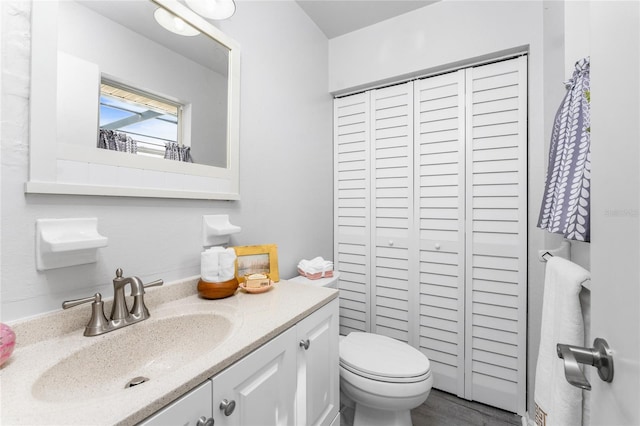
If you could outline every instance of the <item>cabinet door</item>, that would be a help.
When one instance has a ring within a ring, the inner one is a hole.
[[[295,328],[291,328],[245,357],[213,378],[213,415],[216,426],[231,425],[258,425],[262,426],[289,425],[295,424],[296,360],[296,335]],[[224,411],[224,403],[235,404],[235,409]]]
[[[334,300],[297,324],[298,348],[297,365],[298,369],[297,404],[297,424],[311,426],[329,426],[337,415],[339,403],[339,364],[338,331],[338,301]]]
[[[527,239],[527,61],[525,56],[514,59],[468,69],[466,76],[467,105],[466,146],[467,150],[466,207],[466,328],[466,394],[468,398],[521,414],[525,413],[526,379]]]
[[[464,397],[465,291],[464,283],[465,263],[465,199],[464,195],[465,171],[465,71],[461,70],[416,81],[414,98],[415,106],[415,213],[418,219],[417,226],[419,269],[419,285],[418,348],[428,356],[434,376],[434,387]]]
[[[369,92],[336,99],[334,103],[334,210],[335,236],[334,267],[340,274],[339,282],[340,294],[340,334],[345,335],[352,331],[369,331],[369,327],[370,221],[370,183],[369,96]]]
[[[372,212],[372,281],[371,305],[373,310],[371,318],[371,331],[413,344],[415,340],[412,331],[416,324],[410,319],[416,304],[410,305],[409,300],[415,300],[415,278],[411,275],[417,271],[415,262],[411,258],[416,253],[412,250],[413,214],[413,114],[413,82],[375,90],[371,94],[371,110]]]
[[[212,414],[211,400],[212,396],[212,388],[211,381],[207,381],[195,389],[180,398],[139,424],[139,426],[197,426],[200,417],[210,418]]]

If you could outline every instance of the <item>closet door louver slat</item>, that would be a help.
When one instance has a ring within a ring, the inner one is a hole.
[[[340,334],[345,335],[352,331],[369,331],[370,219],[370,137],[370,111],[369,92],[342,98],[334,101],[334,158],[335,236],[334,269],[340,272],[339,286],[340,290]]]
[[[434,378],[434,387],[464,397],[464,248],[464,201],[463,191],[465,179],[464,132],[465,119],[464,84],[464,70],[416,81],[414,85],[415,119],[415,214],[418,219],[416,230],[419,252],[419,348],[429,357]]]
[[[412,188],[413,172],[413,101],[412,82],[371,91],[371,161],[373,173],[372,178],[372,278],[372,331],[404,341],[413,343],[411,339],[410,300],[411,275],[412,271],[410,255],[411,249],[410,242],[413,217],[413,195],[408,188]]]
[[[466,277],[466,330],[465,355],[467,375],[466,392],[468,398],[508,410],[523,413],[525,409],[526,351],[526,303],[527,205],[526,173],[527,167],[526,90],[526,56],[511,60],[472,68],[466,71],[467,98],[466,103],[466,160],[468,173],[466,179],[467,228],[466,250],[467,254]]]

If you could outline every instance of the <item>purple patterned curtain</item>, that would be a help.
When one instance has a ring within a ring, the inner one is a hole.
[[[566,82],[567,92],[556,115],[551,140],[545,190],[538,223],[538,227],[553,233],[561,234],[567,239],[590,242],[590,105],[590,87],[589,72],[590,64],[588,56],[576,63],[572,79]]]

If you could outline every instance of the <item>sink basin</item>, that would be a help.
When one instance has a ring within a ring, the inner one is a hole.
[[[89,345],[72,353],[44,372],[33,385],[32,392],[35,398],[48,402],[77,401],[103,397],[112,393],[132,391],[124,387],[130,380],[142,376],[152,382],[158,380],[208,353],[229,338],[235,328],[232,314],[195,313],[157,319],[153,317],[140,323],[96,337],[86,339],[94,339]],[[144,383],[135,387],[144,388]]]

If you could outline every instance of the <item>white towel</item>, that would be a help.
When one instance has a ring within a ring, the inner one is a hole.
[[[201,277],[204,281],[211,282],[221,282],[219,278],[220,268],[219,257],[220,253],[224,252],[224,248],[220,247],[213,247],[201,253]]]
[[[564,361],[557,356],[556,345],[562,343],[571,345],[584,346],[584,325],[579,296],[584,281],[590,278],[590,272],[577,265],[558,256],[547,260],[544,288],[541,334],[535,381],[536,425],[553,426],[578,426],[582,424],[582,390],[569,384],[564,375]]]
[[[333,262],[325,260],[321,257],[317,257],[310,260],[303,259],[298,263],[298,268],[306,273],[311,274],[321,273],[323,274],[328,271],[333,271]]]
[[[231,279],[235,276],[235,266],[236,254],[234,248],[226,248],[223,252],[219,253],[219,276],[220,282],[227,281]]]

